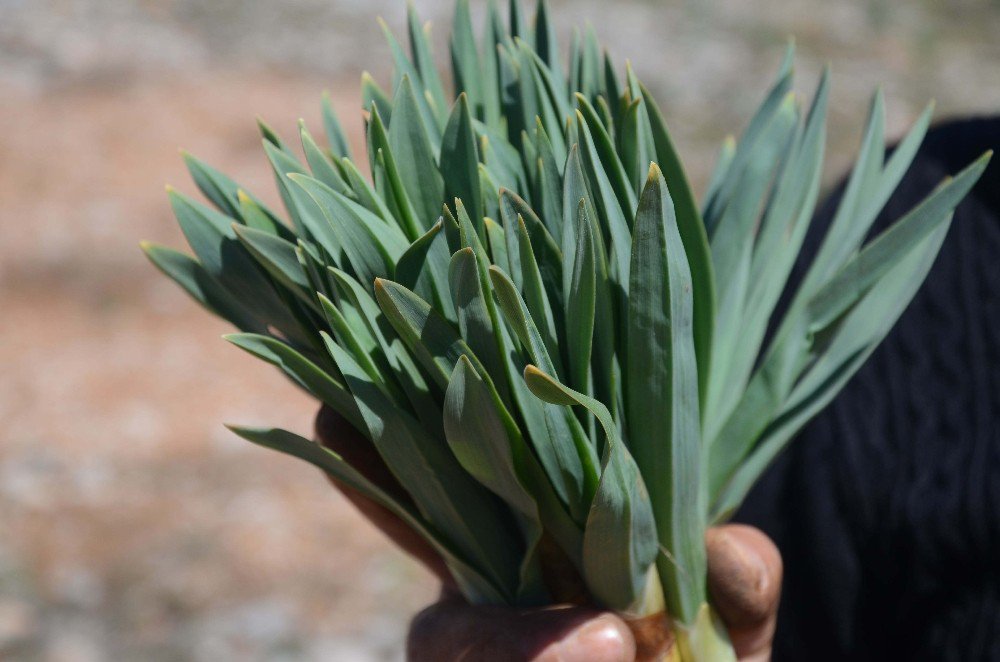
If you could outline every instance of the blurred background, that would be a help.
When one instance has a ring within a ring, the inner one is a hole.
[[[309,433],[315,406],[273,370],[218,339],[228,328],[199,309],[147,263],[136,245],[141,238],[183,246],[163,193],[165,182],[192,193],[177,148],[183,147],[227,172],[269,203],[278,204],[254,122],[258,114],[289,138],[301,116],[319,133],[319,93],[327,88],[360,150],[362,131],[358,82],[364,68],[387,86],[389,55],[374,18],[380,14],[401,35],[405,13],[403,0],[0,0],[0,659],[84,662],[92,660],[399,660],[408,617],[436,595],[430,576],[382,540],[311,467],[238,440],[221,423],[274,424]],[[839,177],[857,144],[869,97],[879,81],[885,85],[891,135],[898,136],[930,98],[937,99],[937,118],[1000,111],[1000,3],[981,0],[709,1],[691,2],[551,0],[564,47],[571,27],[590,20],[621,63],[628,56],[659,99],[697,185],[704,183],[722,137],[741,128],[758,102],[790,35],[798,40],[798,89],[808,95],[824,62],[834,65],[827,184]],[[451,0],[415,0],[419,12],[434,24],[438,56],[444,65]],[[475,18],[485,3],[472,0]]]

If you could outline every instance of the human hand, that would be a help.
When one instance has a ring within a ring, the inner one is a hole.
[[[649,635],[648,622],[628,623],[616,614],[579,605],[521,609],[505,607],[470,605],[461,598],[441,557],[404,522],[384,508],[334,480],[334,484],[375,525],[407,552],[418,559],[443,582],[441,600],[420,612],[412,622],[407,644],[407,659],[448,662],[453,660],[549,662],[603,662],[660,659],[672,643]],[[713,604],[726,626],[740,662],[762,662],[770,659],[782,574],[781,556],[773,543],[760,529],[731,523],[707,531],[708,585]],[[324,406],[316,420],[318,441],[340,454],[370,480],[405,502],[408,498],[368,440],[351,428],[339,415]]]

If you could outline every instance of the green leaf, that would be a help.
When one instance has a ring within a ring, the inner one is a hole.
[[[661,113],[645,86],[639,83],[645,105],[657,161],[664,174],[675,210],[679,232],[686,252],[692,280],[694,307],[694,341],[699,370],[699,390],[703,398],[707,393],[707,383],[711,358],[711,345],[715,321],[716,299],[715,278],[705,226],[687,176]]]
[[[620,208],[622,219],[631,216],[636,204],[635,194],[630,185],[619,155],[607,131],[590,102],[580,94],[575,94],[581,126],[586,128],[585,134],[587,138],[584,148],[590,146],[593,150],[589,159],[595,175],[603,175],[600,182],[602,186],[606,183],[610,190],[614,191],[614,198]],[[610,214],[611,210],[605,210],[605,214]]]
[[[378,84],[368,71],[362,73],[361,89],[362,95],[362,107],[366,110],[370,112],[374,109],[378,111],[384,122],[391,123],[392,105],[391,101],[388,95]],[[373,158],[373,154],[369,154],[369,159]]]
[[[639,203],[634,226],[627,327],[626,416],[630,448],[642,475],[658,478],[648,485],[660,544],[669,556],[661,555],[657,561],[670,615],[682,623],[691,623],[705,598],[704,495],[700,480],[700,425],[697,369],[692,335],[693,313],[690,273],[667,186],[658,167],[653,164]]]
[[[390,323],[430,377],[444,390],[460,356],[468,355],[481,374],[487,374],[472,350],[461,337],[452,325],[426,302],[411,291],[397,283],[380,279],[375,281],[375,298]]]
[[[539,398],[552,404],[567,406],[582,405],[601,423],[607,440],[601,462],[601,476],[585,528],[583,546],[583,568],[589,590],[600,603],[621,611],[626,611],[641,599],[653,563],[657,556],[656,527],[648,493],[636,464],[618,435],[618,430],[606,406],[592,398],[568,388],[534,366],[528,365],[523,376],[530,390]]]
[[[711,522],[720,523],[728,519],[738,508],[753,485],[799,430],[814,416],[831,402],[889,332],[923,283],[937,255],[950,223],[945,223],[935,229],[884,275],[880,281],[842,319],[834,338],[796,387],[783,408],[783,412],[761,432],[754,433],[755,444],[751,453],[735,466],[727,481],[718,487],[711,512]]]
[[[407,395],[413,410],[424,424],[425,428],[433,434],[441,432],[440,409],[423,374],[375,300],[366,288],[342,271],[330,269],[334,282],[338,306],[358,340],[362,342],[365,349],[373,356],[380,352],[389,368],[388,372],[393,374]]]
[[[484,219],[488,241],[490,262],[495,264],[508,271],[510,270],[510,263],[506,238],[504,229],[489,216]]]
[[[558,343],[556,333],[555,318],[535,256],[529,233],[522,217],[518,214],[517,239],[517,248],[522,272],[522,289],[527,310],[538,326],[538,330],[547,349],[557,369],[555,374],[562,374],[559,359]]]
[[[306,273],[300,265],[296,252],[297,246],[265,231],[239,225],[234,223],[233,228],[239,240],[259,264],[278,282],[285,286],[302,301],[318,312],[319,310],[313,295],[314,291]]]
[[[236,219],[241,219],[240,208],[237,196],[238,185],[226,175],[198,159],[189,153],[182,150],[181,154],[188,170],[193,180],[203,195],[211,201],[216,208],[223,213]]]
[[[596,452],[573,413],[567,409],[546,405],[545,413],[547,426],[553,432],[548,435],[537,434],[534,430],[528,430],[541,463],[555,488],[576,518],[586,513],[595,492],[598,478]],[[556,374],[555,366],[523,300],[508,277],[495,266],[490,266],[489,275],[504,316],[521,342],[527,349],[532,361],[551,374]],[[526,405],[522,402],[522,414]]]
[[[397,222],[383,201],[353,163],[346,158],[341,160],[342,169],[346,180],[350,186],[358,202],[373,214],[388,223],[396,226]]]
[[[448,104],[444,89],[437,71],[429,43],[430,33],[430,28],[429,24],[425,27],[421,25],[413,5],[407,4],[408,33],[413,61],[417,71],[421,85],[426,95],[426,99],[439,122],[438,128],[444,125]]]
[[[390,217],[392,225],[398,225],[408,242],[416,239],[432,224],[432,220],[421,220],[407,191],[403,175],[394,155],[388,134],[377,109],[373,109],[371,116],[368,133],[369,151],[376,156],[373,170],[376,190],[382,195],[392,213]],[[405,76],[396,97],[406,94],[402,91],[406,83]],[[395,109],[394,117],[398,123],[400,110]],[[404,104],[404,112],[410,111]],[[384,175],[384,180],[380,179],[380,175]]]
[[[989,162],[993,152],[988,152],[944,184],[923,202],[867,245],[819,290],[808,306],[811,332],[815,332],[824,328],[843,313],[850,305],[862,297],[875,282],[936,228],[950,219],[951,212],[968,193],[979,179]]]
[[[828,232],[797,294],[796,304],[801,304],[814,295],[818,287],[847,261],[859,248],[872,224],[905,173],[917,152],[932,118],[933,104],[929,104],[908,133],[894,151],[887,164],[883,164],[884,152],[884,100],[880,89],[872,101],[869,117],[858,159]]]
[[[505,596],[492,580],[486,576],[458,552],[452,544],[428,525],[425,519],[409,505],[404,504],[370,481],[334,452],[318,444],[286,431],[272,428],[246,428],[228,426],[234,433],[256,444],[294,456],[313,464],[336,479],[387,509],[402,520],[428,542],[443,558],[464,594],[473,600],[491,604],[503,604]]]
[[[279,368],[298,385],[322,402],[333,408],[355,427],[360,427],[362,421],[352,396],[340,375],[331,375],[281,340],[258,334],[242,333],[223,336],[226,340],[247,352]]]
[[[400,231],[395,232],[366,209],[311,177],[293,174],[288,177],[312,198],[336,236],[359,280],[364,283],[371,283],[377,278],[387,277],[393,271],[395,261],[406,250],[407,244]]]
[[[482,363],[488,374],[498,376],[504,374],[503,362],[498,345],[498,332],[495,328],[482,286],[480,270],[475,251],[470,246],[455,252],[451,259],[449,269],[449,279],[452,297],[456,309],[460,333]],[[508,401],[507,385],[504,381],[494,382],[506,401]]]
[[[453,108],[444,132],[441,146],[440,169],[444,181],[446,200],[461,199],[468,210],[481,240],[485,238],[483,223],[483,204],[480,186],[478,165],[479,159],[476,139],[469,110],[467,97],[463,92],[458,98]]]
[[[474,116],[484,121],[486,117],[482,70],[476,41],[469,11],[468,0],[456,0],[450,44],[450,48],[453,79],[457,90],[462,90],[467,94],[471,110]]]
[[[393,379],[393,372],[389,367],[380,347],[374,343],[365,324],[352,324],[330,300],[323,296],[320,299],[325,316],[336,337],[336,341],[324,331],[319,332],[332,359],[334,352],[330,346],[335,343],[350,353],[358,364],[375,384],[400,407],[406,407],[406,398]]]
[[[439,218],[438,222],[429,230],[410,245],[397,262],[394,274],[394,280],[428,300],[432,301],[436,309],[442,312],[447,319],[456,320],[455,313],[447,285],[447,270],[445,266],[447,258],[447,250],[442,232],[443,220]]]
[[[582,113],[578,113],[581,135],[580,150],[584,167],[595,195],[593,201],[600,219],[611,243],[611,254],[613,258],[612,270],[616,284],[622,291],[622,295],[627,295],[628,285],[626,271],[630,256],[631,235],[625,212],[630,215],[635,207],[635,200],[630,188],[628,198],[623,202],[618,199],[598,151],[595,147],[593,138]],[[622,186],[628,187],[628,183],[623,181]]]
[[[272,284],[237,239],[232,227],[232,219],[170,189],[168,193],[173,211],[189,244],[205,270],[262,322],[276,326],[296,341],[308,344],[296,319],[290,313]]]
[[[503,500],[514,511],[525,542],[526,550],[520,573],[519,603],[543,603],[547,594],[541,576],[539,561],[539,545],[543,531],[538,510],[523,464],[534,461],[515,423],[497,396],[479,376],[467,357],[462,356],[457,363],[446,392],[443,412],[445,433],[449,446],[464,469],[478,481]]]
[[[258,117],[257,120],[258,128],[263,140],[267,143],[278,149],[290,158],[295,159],[295,154],[291,147],[285,142],[279,136],[262,118]]]
[[[596,295],[596,286],[594,244],[585,201],[581,200],[578,206],[577,225],[577,242],[570,287],[567,298],[566,327],[565,341],[567,346],[569,382],[586,392],[592,392],[590,365],[593,338]]]
[[[334,110],[329,92],[324,92],[322,99],[321,108],[324,129],[331,152],[338,161],[343,158],[353,159],[350,143],[344,130]]]
[[[143,241],[140,246],[149,259],[158,269],[175,282],[200,304],[211,312],[227,320],[242,331],[261,333],[265,331],[265,326],[229,292],[194,258],[173,249]]]
[[[308,198],[303,199],[297,196],[287,177],[291,173],[308,174],[306,169],[299,161],[266,140],[263,143],[265,152],[273,171],[274,176],[283,204],[290,217],[296,233],[300,236],[312,238],[322,245],[320,238],[312,235],[307,223],[318,212]],[[336,248],[332,246],[323,246],[327,251],[333,254]]]
[[[369,437],[390,470],[399,482],[406,487],[420,511],[434,528],[446,532],[457,548],[499,586],[507,602],[512,601],[518,582],[519,552],[508,542],[517,535],[506,509],[490,494],[475,482],[460,466],[444,440],[427,434],[414,419],[394,405],[372,382],[348,353],[336,345],[330,345],[335,360],[353,394]]]
[[[324,154],[307,130],[304,121],[300,119],[300,136],[305,156],[313,176],[334,190],[342,194],[352,196],[353,194],[349,186],[328,156]]]
[[[723,421],[737,404],[734,397],[739,392],[728,388],[728,372],[744,350],[743,325],[747,304],[754,237],[759,221],[759,215],[794,136],[798,113],[792,96],[788,95],[761,137],[753,156],[736,179],[728,205],[717,222],[711,242],[712,258],[718,294],[718,306],[715,323],[704,416],[708,438],[712,438],[718,427],[712,424]]]
[[[563,217],[561,184],[563,179],[562,168],[565,162],[560,162],[556,159],[550,142],[540,122],[536,124],[536,142],[539,156],[537,165],[538,177],[538,190],[536,194],[542,199],[540,205],[533,199],[540,212],[542,221],[558,246],[562,240],[562,225],[561,221]]]
[[[389,127],[388,140],[396,164],[406,164],[398,173],[407,196],[413,204],[422,231],[428,229],[440,215],[440,206],[444,198],[444,183],[437,167],[436,154],[419,113],[413,89],[408,77],[404,76],[395,95],[393,120]]]
[[[240,213],[242,221],[249,227],[265,231],[289,241],[297,241],[295,233],[279,221],[254,198],[242,190],[237,190],[237,198],[240,205]]]
[[[789,43],[775,82],[744,132],[737,146],[731,163],[717,189],[711,198],[706,197],[703,216],[709,237],[714,236],[716,225],[732,194],[734,188],[748,163],[753,163],[761,135],[770,125],[775,116],[781,109],[792,86],[793,72],[792,68],[794,51],[794,44]]]
[[[413,63],[410,62],[402,48],[385,22],[379,17],[378,21],[390,48],[396,69],[394,81],[395,86],[402,76],[408,76],[414,82],[421,81],[420,87],[424,87],[419,73]],[[428,100],[421,94],[418,99],[420,111],[428,130],[432,132],[431,137],[434,142],[440,141],[440,125]],[[384,122],[391,123],[389,115],[383,115]]]

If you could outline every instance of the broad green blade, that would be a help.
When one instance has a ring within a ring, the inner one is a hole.
[[[654,163],[641,196],[634,226],[627,327],[626,416],[629,447],[643,476],[658,478],[648,483],[660,544],[666,553],[657,558],[669,614],[682,623],[691,624],[705,598],[704,492],[699,480],[701,447],[697,368],[693,342],[691,278],[670,195],[659,168]]]
[[[568,382],[586,393],[592,393],[590,365],[594,328],[596,289],[594,244],[590,220],[587,215],[585,202],[581,200],[578,206],[577,227],[577,243],[570,287],[567,298],[566,327],[565,341],[567,346],[568,360]]]
[[[702,398],[706,398],[716,306],[716,290],[715,277],[705,225],[684,168],[672,140],[661,112],[646,87],[639,83],[645,113],[648,119],[651,136],[655,149],[656,161],[664,174],[675,210],[679,232],[682,239],[691,273],[694,305],[693,318],[694,341],[699,370],[699,391]]]
[[[286,226],[253,197],[242,190],[237,190],[237,198],[239,202],[241,219],[249,227],[266,231],[289,241],[296,241],[296,234]]]
[[[489,493],[479,485],[461,468],[444,439],[428,435],[412,417],[397,408],[371,381],[349,354],[336,345],[331,345],[336,363],[353,395],[369,437],[395,477],[407,490],[422,513],[435,528],[446,532],[455,545],[501,588],[507,601],[512,601],[518,583],[519,551],[507,543],[518,536],[509,512]]]
[[[319,313],[319,310],[309,278],[299,262],[295,245],[267,232],[233,223],[233,229],[240,241],[256,261],[278,282],[285,286],[302,301]]]
[[[582,113],[577,114],[581,131],[581,149],[582,163],[590,181],[600,223],[610,243],[611,270],[615,284],[626,297],[628,292],[627,275],[631,243],[631,234],[627,218],[631,217],[635,206],[635,199],[627,183],[623,181],[623,185],[628,189],[630,197],[623,202],[617,197],[604,164],[595,147],[593,138]],[[624,171],[620,174],[624,179]]]
[[[756,361],[772,314],[786,283],[813,215],[820,187],[825,135],[824,128],[830,76],[825,72],[821,79],[807,120],[781,166],[778,181],[765,209],[753,248],[738,342],[738,351],[732,354],[723,377],[720,402],[727,403],[720,411],[725,411],[736,404],[745,390]],[[719,431],[722,416],[715,420],[705,422],[704,431],[710,437]]]
[[[636,464],[618,435],[617,428],[607,408],[601,403],[560,383],[534,366],[527,366],[524,376],[529,388],[539,398],[549,403],[564,406],[579,405],[585,407],[601,424],[607,439],[601,462],[601,476],[586,524],[583,545],[583,566],[588,588],[600,603],[621,611],[627,611],[641,599],[653,563],[657,556],[656,527],[648,493]]]
[[[439,123],[438,128],[443,127],[447,114],[448,103],[441,80],[436,68],[430,46],[431,37],[429,24],[421,25],[420,21],[412,4],[408,4],[407,9],[408,24],[407,24],[413,62],[416,68],[424,95]]]
[[[468,98],[471,111],[476,118],[486,122],[485,103],[483,88],[484,82],[476,40],[471,22],[468,0],[456,0],[455,11],[450,42],[452,73],[455,89],[464,91]]]
[[[429,228],[440,215],[440,206],[444,198],[444,183],[437,167],[437,155],[419,113],[413,88],[408,77],[404,77],[394,97],[394,112],[388,135],[390,149],[396,164],[407,164],[398,173],[408,198],[412,203],[418,218],[417,226],[422,230]]]
[[[407,407],[406,397],[395,382],[392,372],[381,349],[372,339],[365,324],[349,321],[329,299],[322,297],[321,301],[324,313],[334,333],[336,340],[324,331],[319,332],[332,359],[334,353],[330,345],[335,343],[348,352],[376,385],[400,407]]]
[[[335,410],[356,427],[361,425],[362,421],[353,398],[341,376],[328,373],[285,343],[275,338],[258,334],[241,333],[225,335],[225,339],[240,348],[278,367],[297,384],[315,397]]]
[[[300,175],[289,175],[290,179],[311,197],[332,229],[361,283],[371,284],[376,278],[386,278],[393,271],[395,262],[409,246],[399,230],[394,232],[366,209],[334,191],[313,178]]]
[[[423,88],[423,82],[415,66],[407,57],[403,49],[392,33],[385,21],[378,19],[386,40],[389,45],[395,66],[393,82],[393,87],[396,87],[403,76],[407,76],[415,83],[420,80],[419,88]],[[426,126],[432,133],[432,140],[436,141],[440,139],[440,125],[430,103],[421,91],[418,95],[419,108]],[[382,117],[387,123],[392,120],[387,116]]]
[[[414,240],[428,228],[432,221],[426,221],[428,226],[424,226],[412,201],[408,195],[401,170],[397,163],[387,130],[376,108],[371,115],[368,130],[369,152],[376,155],[373,165],[373,177],[376,191],[382,196],[391,213],[391,224],[400,227],[407,242]],[[398,89],[403,90],[407,80],[405,76]]]
[[[738,464],[729,479],[717,488],[710,516],[710,522],[723,523],[737,510],[753,485],[799,430],[814,416],[830,403],[862,365],[895,324],[925,279],[937,255],[950,224],[946,223],[937,228],[885,274],[877,287],[871,289],[843,320],[835,338],[796,388],[784,412],[758,436],[753,451]]]
[[[266,330],[265,326],[230,293],[194,258],[173,249],[143,241],[141,246],[146,255],[156,267],[175,282],[200,304],[211,312],[228,321],[242,331],[260,333]]]
[[[469,360],[464,356],[458,361],[447,390],[443,409],[445,434],[449,445],[462,467],[477,480],[500,498],[513,510],[524,538],[525,554],[521,566],[517,603],[522,604],[544,604],[548,593],[542,581],[539,553],[539,545],[543,531],[537,506],[523,466],[530,456],[520,432],[498,397],[479,376]]]
[[[325,91],[322,98],[321,109],[324,129],[331,153],[338,161],[343,158],[353,159],[349,141],[340,121],[334,109],[329,93]]]
[[[223,213],[236,219],[240,219],[240,208],[237,196],[238,185],[226,175],[198,159],[189,153],[182,150],[181,154],[188,170],[194,182],[205,197],[209,199],[216,208]]]
[[[601,172],[615,195],[623,219],[631,216],[636,206],[636,197],[614,144],[605,126],[588,100],[578,93],[576,99],[581,126],[586,126],[588,138],[594,149],[594,156],[591,160],[596,170],[597,164],[601,165]]]
[[[456,311],[460,333],[482,363],[488,374],[498,376],[504,374],[503,359],[499,351],[497,331],[483,291],[480,270],[475,251],[469,246],[454,253],[451,259],[449,269],[449,280],[452,298]],[[506,381],[497,379],[495,385],[501,394],[505,403],[510,401]]]
[[[442,232],[444,220],[440,218],[434,226],[410,245],[397,261],[394,273],[394,280],[429,301],[449,320],[457,321],[453,303],[449,292],[447,272],[447,258],[448,252],[445,238]]]
[[[375,282],[375,297],[382,310],[393,327],[427,373],[444,391],[456,363],[463,354],[469,356],[480,374],[488,374],[472,350],[459,334],[456,329],[425,301],[400,284],[380,279]]]
[[[562,374],[562,369],[559,364],[559,355],[555,319],[550,301],[546,293],[546,288],[536,260],[529,233],[522,217],[518,214],[517,247],[522,276],[522,291],[528,312],[537,325],[544,344],[557,369],[556,374]]]
[[[362,97],[362,108],[369,112],[377,110],[385,122],[391,122],[392,104],[388,95],[378,84],[368,71],[362,73],[361,87]],[[374,155],[368,154],[370,160]]]
[[[530,440],[551,482],[576,520],[582,523],[590,506],[598,481],[598,457],[574,413],[566,408],[545,403],[544,408],[546,429],[550,430],[551,434],[538,434],[535,429],[529,429]],[[526,305],[507,275],[492,265],[488,271],[494,290],[505,318],[527,351],[533,363],[543,366],[547,373],[556,374],[555,367]],[[520,403],[523,415],[528,416],[527,403]],[[519,394],[514,381],[515,395]]]
[[[440,170],[444,180],[446,200],[461,199],[469,212],[481,240],[486,238],[482,220],[483,212],[482,194],[480,187],[478,166],[479,160],[476,137],[474,133],[466,94],[461,94],[454,105],[445,130],[441,145]]]
[[[346,462],[342,457],[318,444],[286,431],[272,428],[248,428],[229,426],[230,430],[253,443],[297,457],[310,463],[387,509],[411,527],[441,554],[464,594],[475,600],[491,604],[501,604],[506,600],[503,592],[485,575],[460,554],[455,547],[429,526],[425,519],[409,505],[403,504],[366,478]]]
[[[335,163],[321,150],[307,130],[304,121],[300,120],[300,137],[304,153],[308,164],[313,176],[334,190],[350,197],[354,194],[348,184],[341,175]]]
[[[438,395],[443,394],[443,388],[437,393],[431,393],[433,387],[426,380],[404,343],[398,336],[372,295],[355,280],[342,271],[331,269],[337,296],[337,304],[357,337],[363,339],[363,328],[367,328],[369,337],[379,348],[396,379],[406,393],[413,410],[424,424],[425,429],[434,434],[441,431],[439,400]]]
[[[279,294],[255,261],[237,239],[232,226],[232,219],[170,189],[168,193],[174,213],[189,244],[205,270],[261,321],[279,328],[293,340],[308,345],[307,334],[303,332],[298,322],[283,302]]]
[[[989,162],[993,152],[988,152],[946,183],[913,210],[872,241],[823,286],[808,304],[810,331],[815,332],[824,328],[842,314],[846,308],[859,299],[878,279],[900,260],[913,246],[921,241],[938,226],[950,219],[951,212],[968,193],[979,179]]]

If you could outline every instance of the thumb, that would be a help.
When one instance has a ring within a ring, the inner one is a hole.
[[[751,662],[770,659],[780,594],[783,568],[780,553],[772,541],[759,529],[745,525],[732,524],[711,528],[706,534],[708,570],[708,587],[716,608],[727,627],[731,641],[741,662]]]

